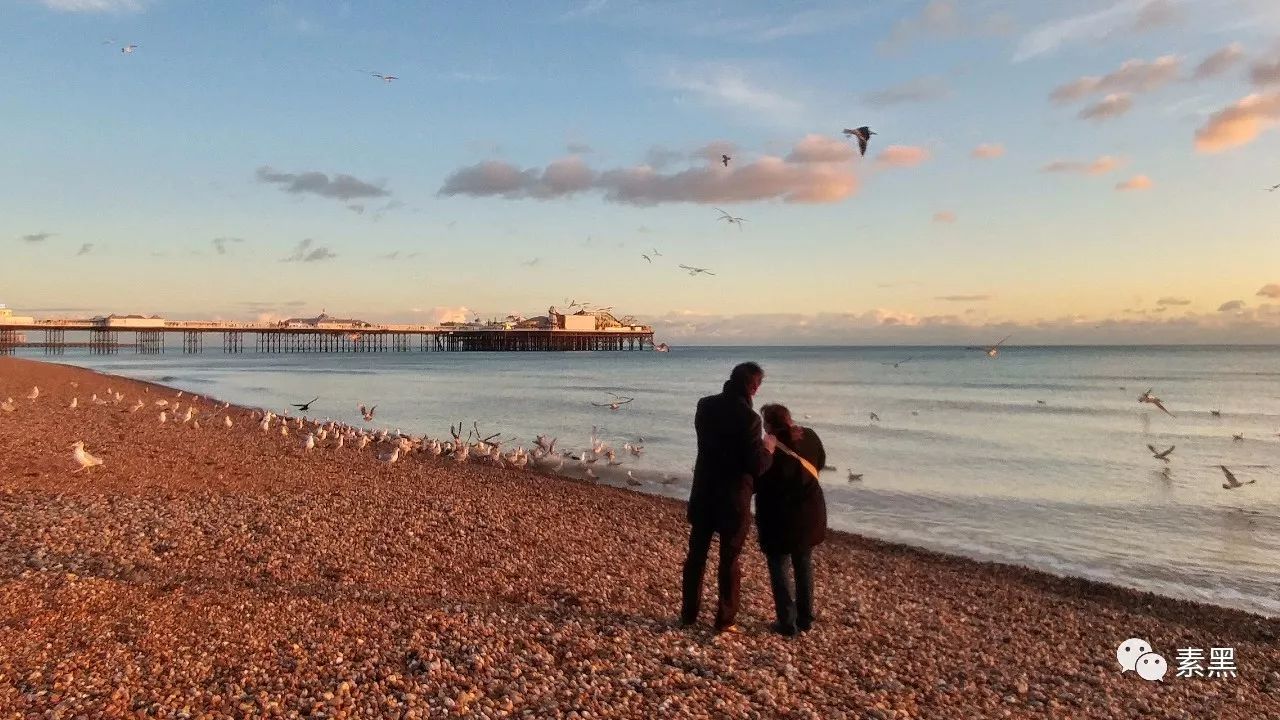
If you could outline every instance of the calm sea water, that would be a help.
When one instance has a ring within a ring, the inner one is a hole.
[[[60,361],[166,384],[247,405],[276,409],[320,395],[312,414],[358,424],[357,403],[377,404],[377,426],[447,437],[450,423],[477,421],[482,432],[517,436],[528,445],[539,432],[559,437],[558,447],[585,448],[593,425],[617,447],[643,438],[645,454],[621,467],[647,479],[645,491],[686,498],[695,449],[692,418],[697,397],[718,391],[732,364],[758,360],[768,375],[756,403],[782,402],[822,437],[836,471],[823,474],[832,526],[858,533],[984,559],[1017,564],[1280,616],[1280,347],[1010,348],[993,361],[976,352],[945,348],[679,348],[669,353],[419,353],[367,355],[167,355],[63,356]],[[1148,387],[1165,400],[1174,418],[1135,400]],[[1255,485],[1224,491],[1221,463]],[[616,412],[590,405],[609,400],[608,391],[636,398]],[[1146,444],[1177,446],[1167,466],[1147,452]],[[849,468],[866,476],[860,483],[846,481]],[[679,479],[669,486],[655,482],[672,474]],[[891,362],[914,357],[895,370]]]

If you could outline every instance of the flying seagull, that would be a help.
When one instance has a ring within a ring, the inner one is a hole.
[[[652,261],[651,257],[647,254],[642,254],[641,257],[651,264],[653,262]]]
[[[318,400],[318,396],[312,400],[302,404],[291,404],[291,406],[297,408],[299,411],[304,413],[309,411],[312,404]]]
[[[696,276],[699,274],[715,275],[715,273],[703,268],[688,266],[682,264],[678,267],[689,272],[690,276]]]
[[[746,218],[736,217],[719,208],[717,206],[715,209],[721,213],[721,217],[717,219],[723,220],[731,224],[737,224],[740,230],[743,228],[742,223],[746,222]]]
[[[598,407],[609,407],[610,409],[615,411],[619,409],[621,405],[632,402],[635,398],[621,396],[611,392],[607,393],[615,399],[607,403],[597,403],[593,402],[592,405]]]
[[[1273,192],[1279,189],[1280,189],[1280,184],[1276,184],[1267,188],[1267,190]]]
[[[374,414],[376,409],[376,405],[367,409],[365,405],[361,404],[358,408],[365,422],[371,422],[374,418]]]
[[[657,248],[654,248],[652,254],[655,257],[662,256],[662,254],[655,249]]]
[[[722,154],[721,159],[723,166],[727,168],[729,163],[732,158],[726,154]]]
[[[878,134],[872,131],[866,126],[862,126],[855,129],[844,128],[843,133],[846,137],[853,138],[857,138],[861,155],[864,157],[871,135]]]
[[[967,347],[966,350],[979,350],[985,352],[988,357],[995,358],[999,355],[999,348],[1012,336],[1010,335],[1001,340],[992,346],[986,347]]]
[[[121,48],[121,52],[124,54],[131,54],[137,49],[138,45],[134,44],[129,44]]]
[[[1150,388],[1138,398],[1138,403],[1145,403],[1152,404],[1171,417],[1173,417],[1172,413],[1164,406],[1159,398],[1152,395],[1152,390]]]
[[[880,418],[876,412],[870,412],[869,415],[870,420],[875,422],[879,422]]]
[[[909,356],[908,358],[898,361],[890,363],[886,362],[880,364],[887,366],[891,366],[896,369],[902,364],[906,363],[913,359],[913,356]]]
[[[373,72],[368,73],[372,76],[382,80],[386,83],[390,83],[393,81],[398,79],[398,77],[393,75],[389,75]]]
[[[1230,490],[1238,488],[1244,485],[1252,484],[1256,483],[1256,480],[1251,480],[1242,484],[1229,469],[1223,465],[1219,465],[1219,467],[1223,473],[1227,481],[1227,482],[1222,485],[1223,489]]]
[[[1158,451],[1153,445],[1149,444],[1147,446],[1152,453],[1154,458],[1168,462],[1168,457],[1174,450],[1176,446],[1171,446],[1163,451]]]

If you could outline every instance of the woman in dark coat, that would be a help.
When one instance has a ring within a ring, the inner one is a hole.
[[[756,519],[760,544],[767,560],[776,612],[775,631],[789,636],[810,629],[814,619],[812,603],[813,589],[811,550],[825,539],[826,513],[824,494],[815,473],[824,467],[826,458],[822,443],[814,430],[795,424],[786,406],[771,404],[761,408],[765,429],[777,438],[779,447],[775,449],[771,468],[756,481]],[[793,598],[787,570],[788,563],[794,571],[795,594]],[[813,472],[793,456],[787,450],[807,460]]]

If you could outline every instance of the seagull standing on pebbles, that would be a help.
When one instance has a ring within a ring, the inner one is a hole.
[[[308,433],[304,442],[303,447],[304,451],[309,451],[315,448],[315,438],[312,433]]]
[[[77,441],[72,445],[73,449],[73,457],[80,466],[75,472],[98,466],[103,464],[103,460],[92,455],[85,451],[83,441]]]
[[[168,418],[166,412],[162,410],[159,415],[159,424],[165,424]]]
[[[140,398],[136,403],[129,408],[129,413],[135,413],[139,410],[143,408],[145,404]]]
[[[73,398],[69,406],[70,409],[76,409],[78,406],[78,398]]]
[[[25,399],[31,400],[35,400],[39,397],[40,391],[39,386],[33,386],[32,390],[28,394]]]
[[[393,464],[398,460],[400,453],[400,449],[398,445],[392,447],[390,452],[383,451],[378,454],[378,460],[389,464]]]
[[[223,423],[225,427],[229,429],[233,427],[233,422],[230,416],[224,416],[224,420]]]
[[[12,398],[8,398],[2,403],[0,403],[0,410],[3,410],[5,412],[13,412],[16,408],[13,402]]]

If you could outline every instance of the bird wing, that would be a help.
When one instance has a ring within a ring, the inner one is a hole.
[[[861,135],[857,135],[860,153],[861,156],[865,156],[865,154],[868,144],[868,140]]]
[[[724,210],[717,207],[713,207],[713,209],[714,209],[721,213],[723,217],[726,217],[731,218],[732,216]]]
[[[699,272],[710,275],[715,275],[716,273],[710,271],[705,269],[699,269]]]
[[[1227,480],[1229,485],[1233,487],[1238,487],[1240,484],[1236,477],[1226,466],[1220,465],[1219,467]]]
[[[695,268],[682,264],[681,263],[678,267],[682,269],[691,271],[695,270]]]
[[[1153,399],[1152,403],[1161,410],[1172,417],[1173,417],[1172,412],[1168,411],[1159,399]]]
[[[993,347],[999,347],[1011,337],[1011,335],[1009,335],[1004,338],[995,344]]]
[[[1152,455],[1158,455],[1159,454],[1157,450],[1153,445],[1149,444],[1147,444],[1147,448],[1154,454]]]

